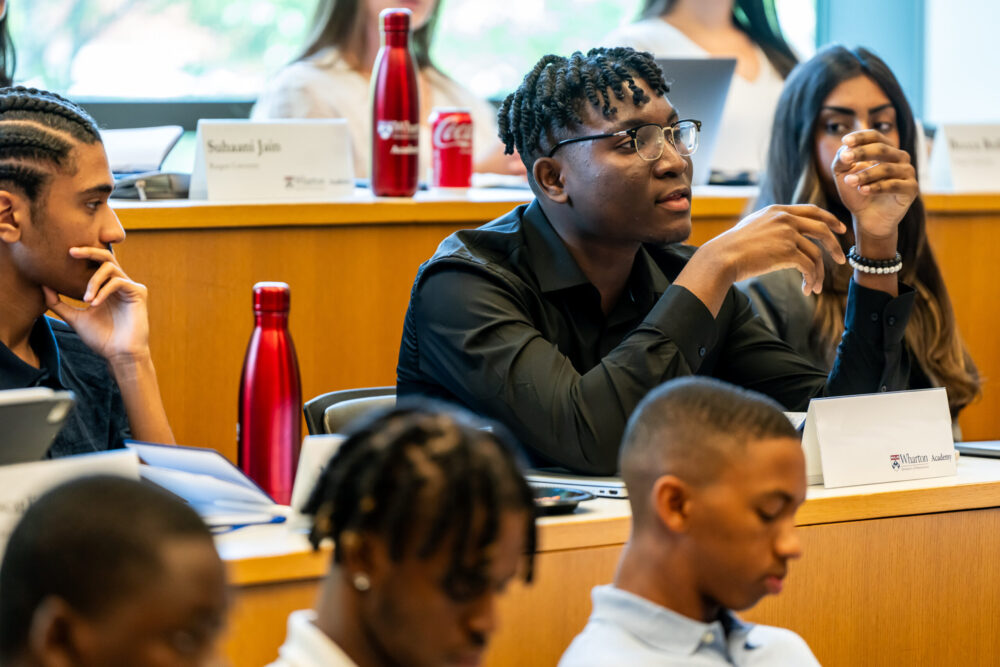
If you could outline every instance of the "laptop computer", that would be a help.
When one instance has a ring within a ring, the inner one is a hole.
[[[667,97],[682,119],[689,118],[700,120],[702,124],[698,148],[693,157],[693,185],[708,185],[724,107],[737,61],[733,58],[713,58],[691,59],[657,58],[656,62],[663,72],[670,89]]]
[[[0,390],[0,465],[23,463],[41,460],[63,425],[74,404],[74,395],[68,391],[57,391],[44,387]]]
[[[592,476],[576,475],[561,469],[547,468],[545,469],[534,469],[526,471],[525,476],[530,485],[549,486],[585,491],[597,496],[626,499],[628,495],[626,487],[620,476]]]

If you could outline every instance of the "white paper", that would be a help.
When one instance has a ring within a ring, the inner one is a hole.
[[[1000,188],[1000,125],[944,124],[939,127],[935,136],[930,166],[932,189],[953,192],[997,192]]]
[[[294,483],[291,501],[291,507],[297,512],[301,512],[303,507],[308,500],[322,472],[344,440],[344,436],[339,434],[307,435],[303,440],[299,455],[299,460]]]
[[[945,388],[820,399],[814,399],[810,404],[803,439],[807,462],[807,476],[818,447],[823,483],[829,488],[952,475],[956,472],[951,420]]]
[[[305,119],[262,121],[201,119],[198,123],[195,160],[189,195],[190,199],[207,199],[213,201],[266,201],[271,200],[326,201],[350,198],[354,192],[353,154],[346,119]]]
[[[258,491],[252,491],[242,486],[207,475],[147,465],[142,465],[139,470],[142,477],[157,484],[193,504],[214,503],[218,500],[239,501],[248,506],[267,507],[275,503]]]
[[[0,558],[10,535],[19,519],[32,503],[39,497],[56,486],[74,479],[94,475],[110,475],[139,480],[138,459],[133,452],[126,450],[109,451],[34,462],[0,466]]]
[[[284,520],[288,513],[287,507],[279,505],[241,471],[218,452],[210,449],[134,442],[127,441],[126,446],[137,453],[144,464],[139,467],[141,476],[187,501],[201,516],[208,526],[215,527],[254,524]]]
[[[127,441],[126,446],[136,452],[143,462],[153,466],[209,476],[249,490],[259,497],[266,497],[261,489],[238,468],[216,450],[204,448],[164,445]]]

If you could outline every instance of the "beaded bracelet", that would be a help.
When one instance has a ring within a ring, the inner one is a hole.
[[[902,268],[902,259],[901,254],[897,251],[894,258],[888,259],[874,259],[863,257],[857,253],[856,246],[852,246],[847,253],[847,259],[850,266],[855,269],[864,273],[877,274],[892,274],[900,272]]]

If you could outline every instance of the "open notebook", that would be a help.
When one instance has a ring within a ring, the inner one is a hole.
[[[210,527],[216,528],[265,523],[283,522],[289,513],[288,507],[278,504],[239,469],[214,449],[153,444],[126,440],[126,446],[137,454],[141,462],[140,471],[141,477],[162,487],[187,501]]]

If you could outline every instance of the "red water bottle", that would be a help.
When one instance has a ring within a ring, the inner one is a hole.
[[[419,170],[419,98],[416,63],[409,44],[411,11],[407,9],[385,9],[380,14],[381,45],[374,64],[371,81],[372,114],[372,160],[371,187],[376,196],[410,197],[417,191]]]
[[[278,503],[289,504],[301,443],[301,388],[298,364],[288,325],[290,298],[289,285],[279,282],[258,282],[253,289],[253,302],[255,326],[247,348],[240,384],[238,427],[239,467]]]

